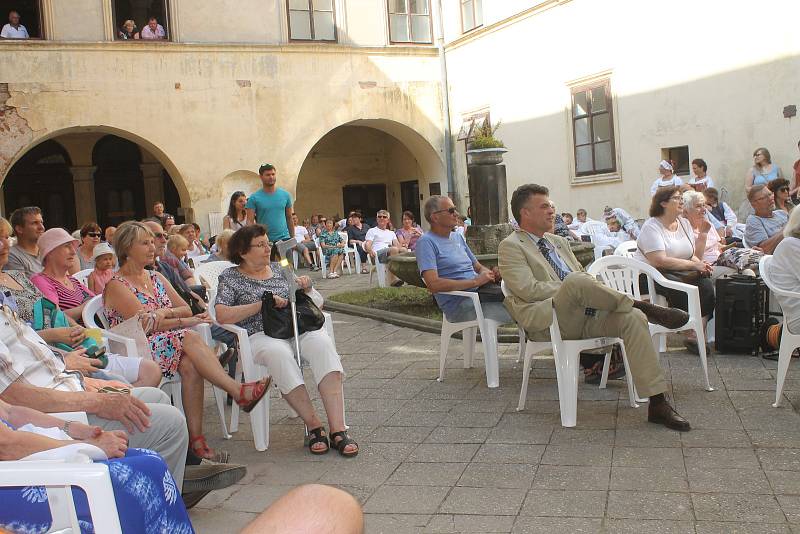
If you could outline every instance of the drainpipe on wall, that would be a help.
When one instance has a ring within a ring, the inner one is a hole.
[[[436,7],[438,22],[438,33],[437,44],[440,66],[440,89],[442,96],[442,111],[444,118],[444,142],[445,160],[447,180],[447,195],[453,200],[456,195],[456,187],[453,168],[453,160],[451,139],[448,80],[444,43],[444,30],[442,4],[442,0],[436,0]]]

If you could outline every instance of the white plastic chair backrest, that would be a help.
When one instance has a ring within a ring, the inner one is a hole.
[[[89,300],[84,307],[82,314],[83,323],[86,328],[96,328],[109,329],[109,323],[105,314],[104,305],[102,295],[97,295]],[[96,315],[100,320],[102,325],[97,325],[95,319]]]
[[[201,264],[196,268],[194,270],[195,277],[197,277],[197,281],[201,283],[205,281],[211,289],[217,288],[219,275],[226,269],[235,265],[234,263],[227,261],[215,261]]]
[[[637,249],[637,242],[634,240],[630,240],[624,242],[617,246],[614,252],[614,256],[620,256],[624,257],[633,258]]]
[[[776,287],[775,283],[771,276],[772,274],[770,270],[771,269],[772,255],[763,255],[759,262],[759,274],[764,282],[773,294],[786,298],[800,299],[800,292],[784,290]],[[784,327],[788,329],[788,324],[793,321],[794,317],[790,317],[786,316],[786,312],[781,306],[781,309],[784,313]],[[794,332],[789,333],[796,334]]]
[[[606,228],[606,225],[604,223],[597,221],[588,221],[582,225],[580,229],[581,233],[586,235],[593,236],[602,229]]]
[[[210,254],[204,254],[195,256],[188,258],[188,262],[189,266],[195,269],[199,267],[202,263],[210,257]]]
[[[344,242],[346,244],[344,245],[346,248],[349,238],[348,240],[348,235],[346,231],[339,231],[338,233],[340,237]]]
[[[85,269],[80,271],[79,271],[72,276],[79,281],[83,285],[88,287],[88,277],[93,271],[93,269]]]
[[[659,279],[661,276],[655,268],[641,261],[623,256],[612,255],[598,259],[587,268],[587,272],[593,276],[598,277],[603,284],[615,290],[626,294],[637,300],[641,300],[641,294],[639,281],[641,273],[647,277],[648,291],[649,295],[655,295],[655,288],[654,279]]]

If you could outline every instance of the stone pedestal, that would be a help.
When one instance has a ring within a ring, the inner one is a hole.
[[[94,180],[94,174],[96,170],[96,166],[71,166],[70,170],[72,174],[75,199],[76,220],[79,227],[88,222],[96,222],[97,220]]]
[[[498,247],[500,242],[513,232],[513,227],[507,222],[501,224],[487,225],[478,225],[474,224],[466,227],[465,235],[465,239],[468,245],[475,255],[486,254],[497,254]],[[473,216],[475,211],[473,206]]]
[[[145,196],[145,208],[148,216],[153,216],[153,205],[159,201],[164,202],[163,178],[162,174],[163,168],[160,163],[141,163],[140,167],[142,174]]]
[[[472,225],[493,225],[509,223],[508,210],[505,164],[496,164],[494,165],[468,165],[468,183],[469,189]]]

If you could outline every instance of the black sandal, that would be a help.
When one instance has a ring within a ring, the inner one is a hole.
[[[338,431],[330,434],[330,445],[334,448],[344,457],[354,457],[359,453],[358,449],[350,452],[345,451],[345,448],[349,445],[354,444],[358,448],[356,441],[349,437],[346,431]],[[341,438],[337,442],[335,438]]]
[[[310,429],[308,432],[310,438],[308,444],[309,450],[312,454],[316,455],[320,455],[325,454],[329,451],[330,447],[328,436],[322,434],[326,429],[321,426],[314,429]],[[326,449],[322,450],[315,450],[311,447],[318,443],[323,443],[326,445]]]

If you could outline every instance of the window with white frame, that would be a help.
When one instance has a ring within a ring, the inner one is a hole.
[[[581,177],[616,172],[616,164],[612,102],[609,79],[605,79],[588,84],[571,88],[571,116],[576,177]]]
[[[335,13],[334,0],[288,0],[288,12],[289,34],[290,40],[305,41],[336,41]]]
[[[432,27],[429,0],[388,0],[389,31],[391,43],[415,43],[428,44],[432,43]]]
[[[460,0],[461,6],[462,33],[465,33],[483,25],[482,0]]]

